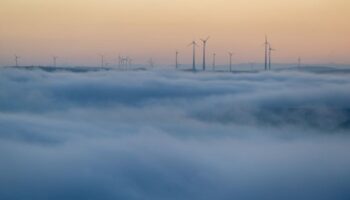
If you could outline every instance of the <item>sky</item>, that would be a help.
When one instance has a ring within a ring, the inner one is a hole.
[[[298,57],[302,57],[303,63],[350,63],[350,26],[348,25],[350,4],[348,0],[206,0],[0,0],[0,65],[14,65],[14,54],[21,56],[20,63],[24,65],[52,65],[52,55],[59,56],[59,65],[99,65],[99,54],[105,54],[109,63],[114,63],[118,54],[131,56],[135,63],[145,63],[152,56],[157,64],[173,64],[176,49],[180,51],[180,61],[184,63],[191,63],[191,49],[187,46],[192,40],[211,36],[208,46],[208,57],[215,51],[218,56],[218,63],[225,64],[228,60],[227,51],[235,52],[234,62],[263,62],[263,37],[267,34],[272,45],[277,50],[274,54],[274,61],[282,63],[296,62]]]
[[[201,200],[213,199],[226,200],[238,199],[243,200],[270,199],[303,200],[348,200],[350,196],[350,134],[350,115],[349,70],[333,70],[340,73],[321,74],[291,71],[231,74],[227,73],[192,73],[168,70],[132,71],[121,72],[113,70],[84,73],[74,73],[67,71],[46,72],[41,70],[20,70],[16,68],[0,68],[0,199],[13,200],[24,199],[49,200],[94,200],[137,199],[156,200],[170,199]]]

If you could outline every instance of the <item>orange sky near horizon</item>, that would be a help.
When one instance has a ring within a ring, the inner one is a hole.
[[[67,65],[87,65],[91,66],[99,64],[98,54],[105,54],[110,63],[114,62],[118,53],[131,56],[135,63],[145,63],[151,56],[159,64],[173,64],[175,49],[180,50],[181,63],[191,63],[191,50],[187,45],[193,40],[210,35],[212,39],[208,43],[208,55],[215,51],[218,55],[218,64],[227,62],[227,51],[236,52],[235,63],[248,62],[263,62],[263,49],[264,35],[267,34],[274,48],[278,50],[274,54],[274,61],[282,63],[296,62],[298,56],[302,57],[304,63],[350,63],[350,1],[346,0],[0,0],[0,66],[13,65],[13,54],[21,55],[21,65],[50,65],[52,61],[52,55],[57,55],[60,59],[59,63]],[[200,49],[198,49],[198,60],[200,57]]]

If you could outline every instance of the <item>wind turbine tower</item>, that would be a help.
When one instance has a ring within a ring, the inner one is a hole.
[[[231,73],[232,71],[232,59],[233,53],[231,52],[227,53],[229,54],[229,69]]]
[[[57,67],[57,58],[59,57],[53,56],[53,66],[56,67]]]
[[[129,58],[129,57],[122,56],[120,57],[121,61],[120,59],[121,64],[121,68],[124,70],[128,70]]]
[[[100,54],[101,60],[101,67],[103,68],[105,66],[104,61],[104,55]]]
[[[216,53],[213,53],[213,71],[217,70],[216,69]]]
[[[20,58],[20,57],[16,55],[14,56],[15,60],[15,66],[18,67],[18,62]]]
[[[149,59],[149,64],[151,68],[154,68],[155,64],[154,65],[154,61],[152,57]]]
[[[195,71],[196,71],[196,46],[198,46],[196,42],[197,41],[193,41],[187,46],[191,46],[192,44],[193,50],[193,57],[192,70]]]
[[[270,43],[269,45],[269,49],[268,47],[269,53],[269,70],[271,70],[272,58],[272,51],[274,51],[276,50],[272,48]]]
[[[205,38],[207,39],[201,39],[201,40],[203,43],[203,71],[207,70],[206,69],[206,49],[207,41],[211,38],[209,37]]]
[[[179,53],[180,52],[176,51],[175,60],[175,66],[177,70],[178,68],[179,64],[178,61],[178,57]]]
[[[265,72],[268,68],[268,55],[269,43],[266,35],[265,37],[265,44],[264,42],[265,48]]]
[[[301,57],[298,57],[298,66],[300,69],[301,65]]]
[[[118,68],[121,69],[121,57],[119,53],[118,56]]]

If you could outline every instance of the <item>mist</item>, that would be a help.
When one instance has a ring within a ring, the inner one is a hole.
[[[350,73],[318,73],[299,71],[277,71],[253,73],[198,73],[164,70],[138,71],[96,71],[86,72],[27,70],[5,68],[0,70],[0,199],[48,199],[52,200],[105,199],[272,199],[350,199],[350,136]]]

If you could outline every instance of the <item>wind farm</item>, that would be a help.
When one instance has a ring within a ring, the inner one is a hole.
[[[148,59],[145,63],[132,63],[133,59],[129,56],[123,56],[119,54],[116,58],[116,56],[112,56],[107,60],[105,54],[97,54],[100,59],[100,70],[117,70],[121,71],[136,70],[150,70],[155,69],[154,58],[152,57]],[[233,53],[229,51],[228,53],[229,57],[229,61],[226,67],[228,69],[227,72],[254,72],[271,70],[272,62],[272,51],[276,51],[274,50],[271,45],[268,41],[266,35],[264,44],[265,46],[265,50],[264,54],[265,58],[264,63],[265,67],[260,70],[249,68],[233,69]],[[180,51],[178,50],[175,51],[175,60],[174,65],[176,70],[182,70],[186,71],[199,72],[197,69],[196,62],[197,57],[196,53],[196,49],[200,47],[194,39],[187,47],[192,47],[192,67],[188,64],[184,64],[180,66],[180,62],[179,57]],[[222,72],[226,70],[217,70],[217,53],[212,53],[212,70],[207,71],[207,43],[210,38],[209,36],[204,39],[200,39],[202,42],[202,68],[201,72]],[[36,66],[33,64],[19,65],[19,61],[20,57],[15,55],[15,66],[8,66],[6,67],[27,68],[36,68],[34,67],[43,68],[66,68],[69,66],[58,66],[57,63],[58,56],[52,56],[52,65],[40,65]],[[98,70],[98,66],[94,67],[89,67],[79,66],[80,69],[84,68],[94,70]],[[296,65],[296,66],[301,67],[300,59]],[[163,64],[163,66],[170,66],[171,62],[167,64]],[[246,64],[242,63],[240,65],[245,65],[249,64],[248,60]],[[225,65],[220,65],[221,68],[225,67]],[[160,68],[167,69],[166,67],[162,67]],[[186,63],[186,61],[182,61],[182,63]]]
[[[187,47],[192,47],[192,53],[188,52],[187,58],[191,57],[191,60],[179,60],[180,50],[175,50],[175,56],[174,63],[163,64],[156,67],[153,56],[151,57],[144,62],[134,63],[132,57],[125,55],[111,56],[107,60],[105,54],[97,54],[100,59],[100,66],[85,66],[83,65],[79,66],[59,65],[57,63],[58,56],[52,56],[52,65],[40,65],[30,64],[22,65],[19,63],[20,57],[15,54],[14,59],[14,66],[2,66],[6,68],[14,68],[33,69],[37,68],[49,71],[63,70],[74,71],[95,71],[104,70],[111,71],[109,70],[118,71],[134,71],[157,70],[165,70],[174,69],[178,71],[196,72],[217,73],[230,73],[234,74],[251,73],[256,73],[268,71],[273,71],[278,72],[282,70],[289,70],[293,69],[298,70],[314,71],[320,69],[327,70],[327,67],[322,65],[308,64],[302,65],[300,55],[298,58],[296,63],[273,63],[273,54],[276,50],[268,39],[267,34],[265,37],[264,48],[261,48],[261,62],[259,63],[254,62],[254,67],[252,67],[252,62],[247,60],[239,63],[235,62],[235,69],[233,66],[233,56],[237,55],[228,50],[228,62],[221,62],[222,64],[218,65],[216,49],[210,48],[210,51],[213,52],[211,58],[212,66],[212,70],[207,70],[207,43],[210,38],[200,39],[202,42],[202,70],[198,70],[196,61],[197,59],[196,50],[199,46],[194,39]],[[185,49],[178,46],[184,53]],[[215,42],[215,37],[211,39]],[[185,64],[190,62],[193,64]],[[176,66],[174,68],[170,66]]]

